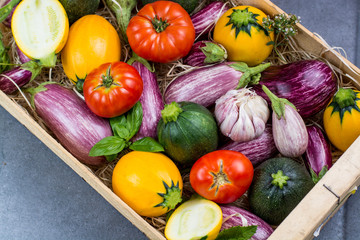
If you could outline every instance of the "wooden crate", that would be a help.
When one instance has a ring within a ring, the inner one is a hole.
[[[279,240],[284,239],[312,239],[314,232],[328,220],[348,198],[353,190],[360,184],[360,156],[360,137],[353,144],[337,161],[329,171],[315,186],[291,213],[276,229],[269,239]],[[81,163],[75,158],[55,139],[48,133],[19,105],[2,92],[0,90],[0,105],[5,109],[27,128],[56,154],[101,195],[123,215],[151,239],[165,239],[163,235],[155,229],[147,222],[130,208],[105,185],[99,179],[89,168]],[[299,24],[299,33],[295,38],[298,45],[306,51],[312,53],[319,55],[323,53],[323,57],[327,59],[330,63],[336,66],[353,79],[355,79],[354,86],[360,89],[360,70],[346,59],[331,51],[327,51],[326,44],[316,37],[315,35]],[[243,5],[251,5],[259,8],[269,15],[273,15],[283,13],[281,9],[268,0],[238,0],[237,3]]]

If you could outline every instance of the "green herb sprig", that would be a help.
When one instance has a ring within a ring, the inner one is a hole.
[[[143,118],[143,113],[141,103],[137,102],[131,110],[121,116],[110,119],[110,123],[114,136],[111,136],[104,138],[95,144],[89,153],[89,156],[105,156],[108,162],[110,162],[116,159],[116,158],[120,152],[127,148],[138,151],[155,152],[161,152],[165,149],[154,139],[150,137],[146,137],[138,140],[134,142],[131,142],[132,137],[139,131]]]

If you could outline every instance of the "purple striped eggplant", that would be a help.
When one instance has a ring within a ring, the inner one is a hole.
[[[277,155],[278,151],[276,147],[272,133],[272,126],[269,124],[267,124],[263,133],[259,137],[247,142],[240,142],[230,141],[221,146],[220,149],[225,150],[230,150],[237,151],[242,153],[251,161],[254,166],[256,166],[265,161]]]
[[[206,107],[212,106],[216,100],[230,90],[236,88],[240,81],[248,81],[255,77],[259,77],[260,73],[271,64],[262,64],[255,67],[249,67],[243,63],[225,62],[218,64],[199,68],[185,74],[179,76],[172,81],[167,87],[164,94],[164,100],[167,105],[173,102],[191,101]]]
[[[143,81],[143,91],[141,96],[139,100],[141,102],[143,111],[143,120],[141,124],[140,128],[138,132],[131,140],[135,141],[144,137],[151,137],[155,139],[157,138],[157,134],[156,130],[157,124],[161,116],[161,111],[164,107],[162,96],[157,82],[156,74],[152,72],[140,62],[135,61],[132,66],[136,68],[140,75]]]
[[[32,60],[24,54],[15,43],[16,47],[16,51],[19,58],[19,60],[22,64],[28,62]]]
[[[222,211],[223,217],[223,223],[221,227],[221,231],[232,227],[239,226],[251,226],[256,225],[257,227],[255,234],[250,238],[253,240],[264,240],[268,239],[273,232],[274,231],[270,225],[260,218],[254,214],[241,208],[231,205],[221,205],[220,207]]]
[[[184,64],[196,67],[204,66],[210,64],[219,63],[225,61],[227,57],[227,53],[225,48],[221,45],[214,42],[208,41],[199,41],[195,43],[194,43],[188,55],[183,60]]]
[[[97,116],[89,109],[84,101],[73,91],[55,83],[45,83],[37,87],[28,91],[32,94],[32,101],[36,112],[46,125],[55,135],[61,144],[82,163],[97,166],[103,164],[105,161],[105,157],[90,157],[89,154],[90,149],[98,142],[105,137],[112,136],[112,131],[108,120]]]
[[[31,80],[32,74],[30,71],[21,68],[21,67],[17,67],[10,70],[6,71],[1,74],[0,75],[0,90],[4,92],[6,94],[12,94],[18,90],[16,86],[20,87],[20,88],[26,84]],[[16,85],[13,83],[14,81]]]
[[[305,60],[279,66],[272,66],[262,72],[260,84],[262,84],[269,88],[275,95],[281,98],[285,98],[295,105],[302,117],[305,118],[309,117],[323,110],[337,90],[336,82],[331,69],[328,65],[320,61],[314,60]],[[266,99],[270,103],[269,99],[263,91],[260,85],[252,86],[255,92]]]
[[[299,114],[296,109],[294,105],[285,98],[279,98],[275,95],[264,85],[262,87],[264,91],[271,101],[271,106],[273,110],[272,117],[272,124],[273,136],[275,144],[277,148],[282,155],[286,157],[298,157],[302,155],[306,150],[308,145],[308,135],[304,121]]]
[[[196,13],[191,16],[191,19],[193,23],[195,30],[195,36],[198,37],[201,35],[204,35],[210,32],[212,28],[215,24],[218,18],[229,9],[229,8],[226,3],[219,1],[214,1]]]
[[[309,138],[308,146],[304,155],[305,160],[311,174],[314,183],[318,182],[332,166],[332,157],[330,148],[321,129],[314,125],[307,127],[307,130]]]

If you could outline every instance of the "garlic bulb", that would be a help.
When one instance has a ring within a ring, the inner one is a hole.
[[[270,113],[267,102],[260,96],[259,96],[254,92],[246,88],[235,90],[231,90],[221,97],[215,102],[215,117],[220,127],[220,131],[226,136],[230,138],[234,141],[241,142],[249,141],[258,137],[263,133],[267,120],[269,119]]]

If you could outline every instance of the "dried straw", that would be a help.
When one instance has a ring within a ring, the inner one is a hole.
[[[344,81],[345,74],[337,67],[333,65],[321,56],[324,54],[316,55],[306,52],[299,47],[291,36],[289,40],[277,48],[279,55],[274,52],[266,59],[274,65],[289,63],[301,60],[317,59],[326,63],[330,66],[337,80],[339,87],[352,87],[351,83]],[[195,68],[183,64],[182,59],[176,62],[167,64],[154,64],[160,89],[163,93],[166,87],[173,78],[179,75],[193,70]],[[36,87],[44,81],[52,81],[57,82],[70,89],[74,89],[74,86],[64,73],[61,63],[58,61],[57,65],[51,69],[43,69],[42,73],[34,80],[26,85],[25,88]],[[88,166],[91,171],[107,186],[111,189],[111,180],[113,170],[119,158],[128,151],[123,151],[116,160],[99,168]],[[32,108],[23,97],[26,96],[29,100],[29,96],[25,93],[20,91],[9,96],[15,103],[23,107],[29,115],[31,115],[38,123],[42,127],[51,135],[55,138],[53,134],[45,125]],[[19,58],[16,51],[15,44],[11,34],[11,31],[3,26],[0,27],[4,35],[4,43],[12,49],[10,51],[12,63],[20,64]],[[143,218],[155,228],[163,233],[166,222],[166,216],[150,218]],[[119,30],[115,17],[106,6],[104,1],[104,7],[96,13],[104,17],[118,30]],[[188,173],[183,173],[184,189],[184,199],[189,198],[194,192],[190,185]],[[122,42],[122,61],[127,61],[130,57],[131,48]],[[316,124],[322,128],[322,113],[321,113],[306,121],[307,124]],[[234,203],[234,204],[248,210],[248,203],[246,194]],[[333,161],[335,162],[341,156],[341,152],[332,147]],[[201,9],[208,1],[203,0],[196,10]],[[341,54],[338,48],[332,48],[327,51],[336,51]],[[280,35],[277,41],[283,41],[282,35]],[[229,2],[230,6],[235,6],[234,2]],[[303,162],[300,157],[297,161]]]

